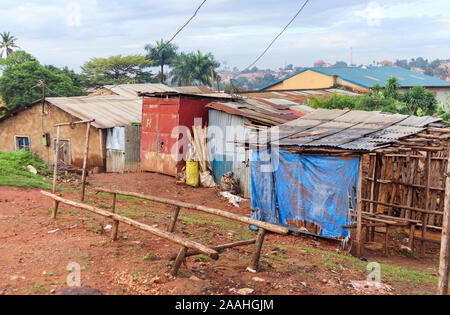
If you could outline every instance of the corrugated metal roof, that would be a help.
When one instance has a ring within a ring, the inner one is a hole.
[[[307,68],[274,82],[259,89],[263,90],[309,70],[324,74],[330,76],[337,76],[344,80],[367,88],[371,88],[378,84],[382,86],[385,86],[388,80],[393,77],[397,78],[401,87],[411,87],[415,86],[434,87],[450,87],[450,83],[440,79],[398,67],[369,67],[367,68],[348,67],[344,68]]]
[[[107,89],[118,95],[128,98],[139,98],[138,93],[146,93],[150,94],[155,93],[175,93],[198,94],[207,94],[212,92],[208,87],[204,86],[192,86],[172,87],[162,84],[153,84],[149,83],[147,84],[134,84],[112,85],[108,85],[103,87]]]
[[[142,101],[137,98],[128,99],[121,96],[104,96],[88,97],[51,97],[46,99],[46,101],[66,112],[82,120],[88,120],[95,119],[95,121],[92,125],[97,128],[102,129],[128,125],[134,122],[141,122],[142,118]]]
[[[353,150],[361,150],[372,151],[388,145],[405,137],[413,135],[425,130],[425,126],[442,120],[440,118],[428,117],[419,117],[396,114],[390,114],[377,112],[335,110],[319,109],[312,113],[296,120],[273,128],[258,139],[250,139],[249,143],[258,145],[270,143],[285,146],[316,147],[329,147]],[[272,133],[272,138],[268,141],[264,141]]]

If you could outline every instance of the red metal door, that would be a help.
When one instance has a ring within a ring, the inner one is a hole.
[[[179,98],[162,99],[158,98],[145,98],[143,105],[142,134],[141,165],[141,169],[145,171],[150,171],[175,176],[177,173],[177,156],[172,156],[172,147],[177,144],[177,138],[172,138],[172,130],[177,127],[179,118],[178,114],[179,104]]]

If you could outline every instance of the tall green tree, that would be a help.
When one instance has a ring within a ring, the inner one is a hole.
[[[160,72],[158,76],[160,83],[164,83],[166,79],[164,72],[164,66],[172,66],[178,56],[178,47],[174,44],[170,43],[166,44],[162,38],[161,41],[155,41],[155,45],[148,44],[144,47],[147,52],[146,59],[152,62],[152,66],[160,66]]]
[[[216,69],[220,67],[220,63],[214,59],[214,57],[211,53],[203,54],[198,50],[197,53],[189,53],[187,54],[183,53],[177,58],[172,67],[171,76],[172,74],[172,83],[180,85],[206,85],[211,86],[211,69],[213,74],[217,79],[218,75]]]
[[[88,86],[93,87],[100,87],[105,85],[135,83],[144,83],[157,82],[149,69],[152,63],[143,56],[137,55],[126,56],[118,55],[107,58],[93,58],[82,66],[82,75],[84,75],[87,81]]]
[[[10,34],[10,32],[4,32],[0,34],[1,39],[0,46],[1,51],[0,56],[0,58],[3,58],[4,53],[6,52],[6,56],[8,56],[13,53],[13,49],[16,48],[20,48],[17,44],[18,39]]]
[[[82,95],[82,90],[75,86],[70,78],[63,74],[55,74],[35,60],[32,60],[7,67],[3,72],[0,82],[0,95],[9,110],[24,106],[42,98],[42,91],[38,84],[41,80],[45,80],[47,88],[46,96],[77,96]]]

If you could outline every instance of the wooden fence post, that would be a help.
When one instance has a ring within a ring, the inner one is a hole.
[[[111,240],[113,241],[117,241],[118,237],[118,235],[119,221],[115,220],[114,219],[111,235]],[[116,208],[117,194],[114,193],[113,196],[112,213],[114,213],[116,212]]]
[[[265,234],[266,234],[266,230],[262,228],[260,228],[257,236],[254,253],[252,259],[251,266],[250,264],[250,269],[255,270],[253,271],[258,271],[259,262],[262,248],[264,240]]]
[[[450,250],[450,176],[450,142],[449,144],[449,151],[446,180],[445,191],[445,198],[443,222],[443,227],[441,239],[440,260],[439,270],[438,291],[438,295],[447,295],[448,293],[449,270]]]
[[[57,218],[57,214],[60,202],[59,204],[59,202],[55,200],[54,203],[54,207],[52,211],[52,219],[56,220],[55,219]]]
[[[425,204],[424,209],[427,210],[429,209],[430,192],[431,174],[431,162],[432,152],[427,151],[426,160],[425,173],[426,181],[425,186],[426,184],[425,195]],[[425,257],[426,247],[426,242],[425,242],[427,230],[428,220],[428,214],[423,212],[422,217],[422,231],[421,252],[421,257]]]
[[[175,231],[175,226],[179,215],[180,209],[180,207],[174,207],[174,211],[173,216],[170,223],[168,228],[168,232],[172,232],[171,233]]]
[[[188,248],[183,246],[180,250],[180,251],[177,257],[171,272],[170,274],[174,277],[176,277],[183,261],[184,260],[188,249],[186,249]]]
[[[88,122],[87,125],[86,138],[85,149],[83,167],[82,182],[81,201],[84,201],[85,197],[85,190],[87,171],[88,156],[89,150],[89,140],[90,136],[91,122]]]
[[[57,129],[57,136],[55,145],[54,160],[53,182],[53,184],[52,193],[55,194],[57,189],[57,180],[58,160],[59,153],[60,137],[60,126],[58,126]]]
[[[362,222],[363,198],[362,194],[363,172],[363,160],[362,156],[360,156],[358,176],[357,193],[357,219],[356,242],[356,255],[357,257],[361,257],[363,253],[364,250],[363,245],[362,228],[363,224]]]

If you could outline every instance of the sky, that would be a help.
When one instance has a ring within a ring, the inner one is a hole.
[[[298,66],[310,66],[319,59],[332,63],[339,61],[350,62],[350,48],[353,47],[353,63],[358,64],[369,64],[374,61],[416,58],[420,56],[430,59],[450,58],[450,0],[397,1],[311,0],[305,9],[272,48],[255,66],[262,69],[270,68],[275,69],[291,64]],[[145,45],[161,38],[169,39],[191,16],[203,0],[121,0],[0,0],[0,32],[8,31],[18,38],[19,46],[39,59],[41,63],[70,67],[79,72],[80,66],[93,57],[108,57],[114,55],[143,54]],[[212,53],[224,65],[243,69],[253,62],[295,14],[304,1],[284,0],[208,0],[195,18],[174,41],[182,51],[189,52],[199,50]]]

